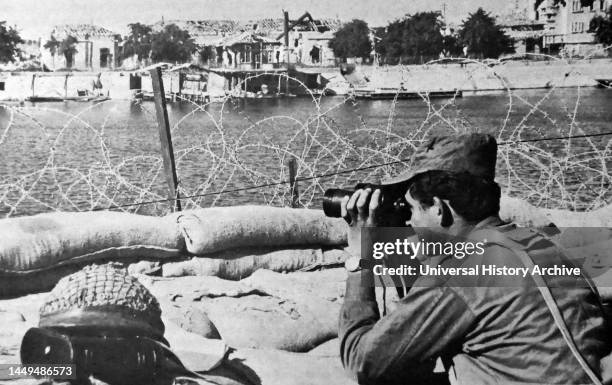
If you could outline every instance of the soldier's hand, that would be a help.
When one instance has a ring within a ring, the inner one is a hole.
[[[355,256],[363,258],[360,251],[361,247],[361,229],[364,227],[372,227],[378,225],[376,218],[378,217],[377,211],[379,207],[381,194],[380,190],[376,189],[373,193],[370,188],[356,190],[352,197],[345,197],[342,202],[341,209],[341,216],[346,220],[349,225],[348,238],[348,251]]]

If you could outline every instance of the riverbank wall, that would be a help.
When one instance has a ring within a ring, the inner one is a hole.
[[[402,85],[407,91],[420,92],[448,90],[477,91],[563,87],[592,87],[598,84],[596,79],[612,79],[612,59],[592,59],[576,61],[519,61],[488,65],[476,62],[464,64],[459,63],[380,67],[366,66],[358,67],[356,73],[367,81],[367,86],[375,88],[398,88]],[[100,73],[88,72],[56,73],[28,72],[0,72],[0,101],[20,101],[32,96],[51,97],[72,97],[85,90],[93,91],[92,85]],[[101,73],[102,93],[112,99],[125,100],[132,99],[136,90],[152,92],[152,80],[146,73],[113,71]],[[223,77],[212,73],[207,73],[208,84],[207,91],[210,95],[224,96],[226,84]],[[179,93],[179,72],[167,72],[163,75],[165,91],[171,93]],[[339,69],[327,69],[323,75],[340,77]]]
[[[612,59],[594,59],[570,62],[566,61],[530,61],[506,62],[490,66],[481,63],[455,64],[435,64],[412,66],[361,67],[356,70],[367,78],[369,86],[380,88],[396,88],[401,84],[406,89],[413,92],[449,90],[474,91],[482,91],[563,87],[591,87],[599,85],[596,79],[607,78],[612,78]]]
[[[80,91],[86,91],[93,92],[93,82],[97,80],[99,74],[102,85],[101,93],[113,99],[124,100],[132,99],[136,91],[152,92],[152,81],[148,75],[144,76],[140,73],[112,71],[99,73],[92,72],[0,72],[0,100],[9,101],[20,101],[32,96],[43,97],[73,97],[78,95]],[[165,92],[176,93],[179,89],[179,75],[177,71],[172,73],[163,73]]]

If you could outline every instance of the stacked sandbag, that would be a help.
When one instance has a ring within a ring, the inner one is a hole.
[[[575,212],[566,210],[538,208],[520,199],[503,196],[501,202],[501,209],[500,216],[504,219],[513,221],[523,226],[535,228],[548,232],[549,238],[563,247],[570,258],[581,265],[582,271],[591,278],[605,301],[612,301],[612,253],[612,209],[611,205],[595,210],[587,212]]]
[[[212,275],[232,279],[241,279],[260,269],[287,272],[342,263],[347,256],[338,250],[347,243],[347,226],[343,219],[327,217],[319,210],[247,206],[205,208],[175,213],[161,218],[114,212],[52,213],[20,218],[0,219],[0,298],[50,289],[62,277],[72,273],[93,260],[116,261],[163,260],[175,257],[184,261],[150,269],[151,273],[163,272],[165,276],[196,275]],[[544,227],[552,223],[560,227],[575,226],[575,231],[563,230],[556,240],[566,247],[581,247],[609,240],[612,236],[608,229],[612,222],[612,207],[607,207],[587,213],[578,213],[561,210],[539,209],[521,200],[504,196],[501,203],[501,216],[523,226]],[[601,226],[599,230],[585,230],[585,226]],[[197,257],[185,261],[188,254]]]
[[[301,270],[309,270],[324,267],[338,266],[344,263],[349,254],[340,249],[331,249],[327,250],[306,248],[287,248],[253,247],[222,251],[208,254],[204,257],[194,257],[188,261],[168,262],[162,266],[162,276],[167,277],[190,276],[214,276],[225,279],[238,280],[249,276],[259,269],[265,269],[277,272],[289,272]]]
[[[166,257],[170,255],[177,255],[183,248],[183,240],[175,225],[169,219],[114,212],[81,212],[77,213],[55,212],[26,217],[9,218],[0,220],[0,271],[31,271],[73,262],[77,260],[88,260],[112,256],[125,256],[130,254]]]
[[[50,289],[61,277],[73,272],[86,264],[96,260],[121,260],[143,258],[166,258],[179,256],[184,248],[183,238],[171,218],[161,218],[114,212],[83,212],[77,213],[55,212],[26,217],[9,218],[0,220],[0,298],[15,295]]]
[[[341,268],[312,272],[300,272],[284,274],[263,270],[259,270],[250,277],[239,282],[223,280],[216,277],[183,277],[170,279],[154,277],[147,277],[141,280],[159,300],[163,312],[174,318],[170,313],[181,314],[183,308],[193,308],[203,312],[215,327],[222,339],[234,347],[259,348],[269,348],[300,352],[307,351],[330,339],[337,337],[337,321],[344,290],[345,270]],[[188,324],[182,328],[191,328]]]
[[[558,227],[612,227],[612,205],[588,212],[576,212],[567,210],[538,208],[521,199],[502,195],[500,205],[500,218],[514,222],[522,226],[535,228],[548,226],[552,223]]]
[[[187,251],[195,255],[203,255],[225,250],[248,247],[284,247],[313,245],[322,246],[336,246],[346,244],[347,234],[347,226],[345,221],[339,218],[327,218],[321,210],[282,208],[245,205],[247,206],[218,207],[195,210],[169,215],[174,217],[185,240]]]

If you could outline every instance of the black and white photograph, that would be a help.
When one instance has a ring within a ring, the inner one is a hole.
[[[612,0],[52,0],[0,0],[0,385],[343,385],[612,384]]]

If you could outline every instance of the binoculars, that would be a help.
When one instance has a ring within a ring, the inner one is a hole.
[[[331,217],[341,217],[341,209],[342,201],[346,196],[350,197],[356,190],[369,188],[373,191],[380,188],[381,196],[378,211],[378,222],[385,226],[393,226],[400,227],[405,226],[407,221],[411,219],[411,209],[405,198],[407,187],[404,183],[389,185],[380,185],[368,183],[359,183],[352,189],[345,189],[333,188],[325,191],[323,201],[323,210],[326,216]]]

